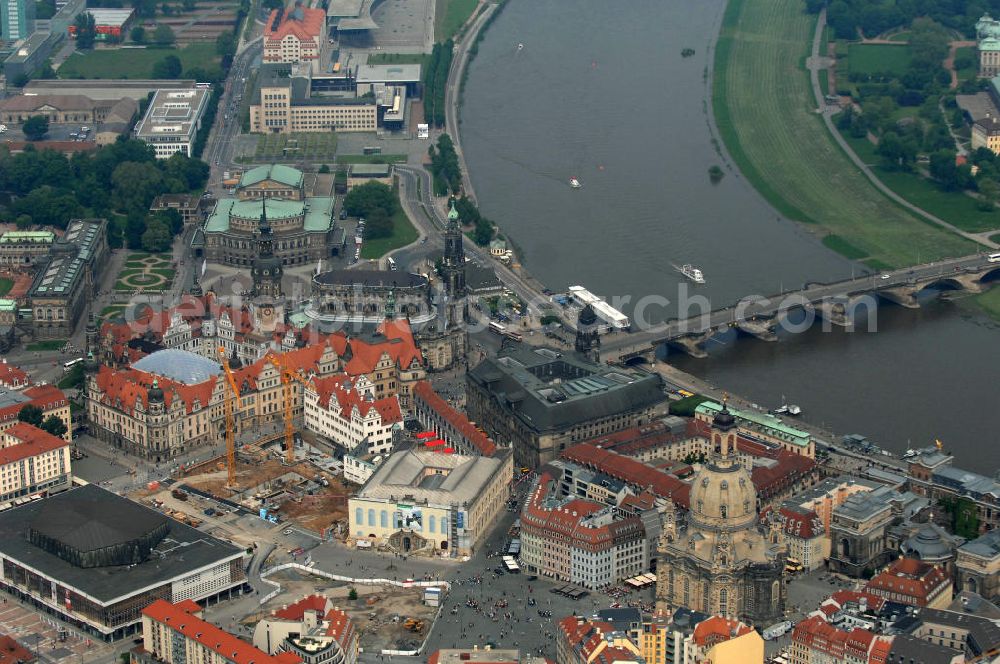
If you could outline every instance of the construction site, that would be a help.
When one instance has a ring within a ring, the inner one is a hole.
[[[424,589],[374,585],[356,585],[335,581],[319,576],[304,575],[294,570],[285,570],[269,576],[268,580],[281,584],[282,591],[262,607],[262,613],[250,615],[243,619],[244,624],[253,624],[265,615],[297,601],[307,595],[318,593],[335,600],[336,604],[347,613],[359,631],[361,649],[366,652],[378,652],[383,649],[410,650],[418,648],[429,632],[438,608],[423,602]],[[349,599],[352,590],[356,593],[357,599]]]
[[[173,501],[187,502],[189,492],[217,500],[222,505],[239,506],[267,521],[277,524],[290,522],[323,538],[340,538],[341,533],[347,534],[347,500],[354,491],[342,478],[342,464],[308,432],[299,431],[294,416],[299,389],[307,382],[302,375],[283,366],[279,357],[272,357],[270,361],[280,373],[283,389],[283,431],[237,448],[236,432],[242,429],[242,422],[238,422],[240,391],[223,349],[219,353],[225,373],[227,390],[224,402],[226,451],[224,455],[190,466],[181,466],[174,475],[176,483],[169,493]],[[158,483],[153,482],[136,498],[167,503]],[[208,516],[213,508],[208,506],[203,513]]]

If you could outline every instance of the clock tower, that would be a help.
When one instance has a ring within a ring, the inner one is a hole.
[[[256,242],[257,246],[256,256],[253,262],[251,271],[253,282],[251,295],[255,298],[263,297],[275,299],[282,297],[281,284],[283,273],[282,259],[274,255],[272,231],[266,216],[267,199],[261,199],[262,209]]]

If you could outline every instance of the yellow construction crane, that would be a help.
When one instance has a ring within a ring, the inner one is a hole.
[[[283,387],[284,411],[286,462],[291,465],[295,462],[294,451],[294,433],[292,412],[293,392],[292,381],[299,381],[305,387],[308,383],[307,379],[298,371],[293,371],[282,364],[279,356],[271,355],[268,360],[278,370]]]
[[[235,448],[234,404],[238,405],[240,397],[239,389],[229,365],[225,348],[220,346],[218,350],[227,381],[232,393],[229,399],[224,395],[226,438],[227,487],[232,488],[236,487]]]

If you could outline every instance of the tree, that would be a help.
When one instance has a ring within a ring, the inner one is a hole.
[[[69,191],[59,190],[49,186],[43,186],[33,190],[28,194],[16,200],[12,205],[12,211],[19,215],[29,215],[35,224],[53,226],[59,228],[65,228],[69,219],[78,218],[83,214],[84,210],[73,194]]]
[[[904,140],[895,131],[888,131],[881,137],[876,151],[882,158],[885,166],[892,170],[909,170],[916,158],[917,147],[911,139]]]
[[[173,30],[167,24],[159,24],[155,30],[153,39],[155,43],[161,46],[171,46],[175,41],[175,36]],[[178,76],[180,72],[180,69],[178,69]]]
[[[392,235],[394,228],[392,219],[382,207],[376,207],[366,217],[365,238],[370,239],[389,237]]]
[[[322,164],[318,169],[318,173],[323,174],[327,174],[331,172],[330,166],[326,164]]]
[[[39,426],[42,424],[43,416],[43,412],[40,407],[30,404],[23,407],[18,414],[18,420],[35,426]]]
[[[351,587],[348,594],[348,599],[353,601],[358,599],[358,594],[355,588]]]
[[[68,429],[62,419],[55,415],[49,415],[39,427],[54,436],[61,437],[66,433]]]
[[[153,200],[158,194],[163,192],[163,174],[155,164],[147,163],[124,162],[115,168],[111,178],[113,198],[121,209],[131,211],[139,211],[145,214]]]
[[[143,43],[145,39],[145,28],[142,26],[136,26],[131,29],[130,33],[130,37],[133,42],[138,43]]]
[[[219,56],[223,57],[227,56],[231,56],[235,53],[236,47],[236,40],[235,36],[232,32],[226,31],[219,34],[216,41],[216,50]]]
[[[980,178],[978,182],[978,186],[980,197],[978,207],[982,212],[993,212],[996,208],[996,204],[1000,196],[1000,186],[993,180]]]
[[[175,55],[169,55],[154,64],[152,75],[156,79],[176,79],[182,74],[182,64],[179,58]]]
[[[350,215],[357,216],[370,217],[375,209],[382,209],[386,215],[390,217],[396,212],[398,203],[397,197],[390,187],[380,182],[372,181],[353,188],[346,196],[344,202],[344,207]]]
[[[172,241],[172,234],[170,228],[160,220],[154,217],[147,224],[146,229],[141,238],[141,243],[143,250],[153,253],[158,253],[166,251],[170,249]]]
[[[77,15],[74,23],[77,49],[88,50],[93,47],[96,36],[96,23],[92,14],[86,10]]]
[[[19,230],[25,230],[29,228],[32,224],[32,219],[28,214],[22,214],[17,217],[15,221],[16,225]]]
[[[49,126],[49,121],[47,116],[39,115],[29,117],[23,124],[22,130],[26,137],[31,141],[36,141],[41,139],[48,132]]]

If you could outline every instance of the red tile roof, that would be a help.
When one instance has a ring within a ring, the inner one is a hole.
[[[350,420],[354,409],[357,409],[361,417],[366,417],[373,409],[377,412],[383,424],[389,424],[403,421],[402,415],[397,396],[392,396],[379,399],[371,399],[367,397],[354,387],[349,376],[342,374],[329,376],[324,378],[316,377],[312,379],[311,384],[317,393],[319,407],[330,411],[330,402],[332,398],[336,398],[337,408],[341,417],[346,420]]]
[[[20,664],[28,662],[34,662],[38,660],[33,653],[20,644],[13,638],[7,635],[0,635],[0,664]]]
[[[919,606],[925,606],[950,585],[951,581],[948,575],[942,567],[909,558],[900,558],[893,562],[888,569],[871,579],[865,587],[865,591],[891,601],[901,602]]]
[[[26,405],[33,405],[41,409],[43,413],[54,409],[66,406],[68,403],[63,392],[52,384],[32,386],[20,392],[31,400],[0,408],[0,422],[16,420],[19,412]]]
[[[5,361],[0,364],[0,386],[4,386],[9,388],[16,389],[27,385],[30,379],[27,373],[18,367]]]
[[[739,621],[725,618],[721,616],[712,616],[695,626],[692,636],[695,642],[702,647],[710,647],[718,643],[749,633],[751,628]]]
[[[343,611],[335,607],[330,599],[316,594],[307,596],[295,603],[273,612],[273,616],[280,619],[294,621],[301,621],[304,617],[306,611],[317,611],[327,623],[326,636],[332,636],[343,648],[347,648],[354,637],[354,626],[348,615]]]
[[[827,622],[821,616],[811,615],[795,625],[792,634],[792,641],[807,650],[825,654],[840,662],[848,655],[867,660],[867,654],[875,644],[880,650],[884,644],[879,642],[882,638],[867,630],[856,628],[846,631],[837,628]]]
[[[583,525],[585,519],[595,513],[607,508],[607,506],[585,499],[572,499],[555,508],[545,507],[544,502],[549,494],[553,478],[549,473],[543,471],[533,492],[526,502],[521,514],[521,530],[546,539],[559,538],[564,542],[568,540],[571,546],[593,550],[607,549],[626,536],[642,537],[644,532],[641,522],[637,517],[628,517],[616,520],[602,526],[594,527]]]
[[[650,467],[629,457],[582,442],[563,451],[561,457],[599,471],[627,483],[640,490],[648,489],[658,496],[672,500],[677,505],[688,508],[689,502],[690,487],[676,477]]]
[[[290,34],[295,36],[301,41],[312,41],[317,43],[325,27],[326,13],[323,9],[314,9],[303,7],[295,7],[296,11],[301,9],[304,18],[300,21],[290,17],[292,9],[288,8],[282,10],[285,12],[277,29],[273,29],[274,20],[279,10],[272,10],[266,22],[265,39],[279,41]]]
[[[761,515],[761,519],[776,520],[781,524],[782,529],[787,535],[803,539],[811,539],[825,534],[822,522],[814,511],[798,509],[784,506],[774,509],[769,508]]]
[[[466,416],[455,409],[436,393],[428,381],[420,381],[414,387],[412,392],[414,399],[420,399],[447,422],[473,446],[481,455],[489,457],[493,456],[497,449],[496,444],[487,436],[473,425]]]
[[[277,656],[273,656],[205,621],[196,616],[188,603],[175,605],[161,599],[148,606],[142,611],[143,615],[204,646],[229,661],[239,664],[295,664],[302,661],[295,653],[283,653]]]
[[[67,441],[25,422],[18,422],[3,432],[4,442],[8,443],[13,438],[15,442],[0,449],[0,465],[4,465],[69,446]]]
[[[189,385],[136,369],[113,369],[106,366],[100,366],[95,379],[100,393],[99,402],[132,415],[138,404],[144,409],[148,409],[148,391],[155,380],[164,394],[164,407],[170,408],[175,397],[180,398],[188,414],[193,413],[195,401],[199,403],[200,408],[208,407],[217,382],[220,378],[214,376],[200,383]]]

